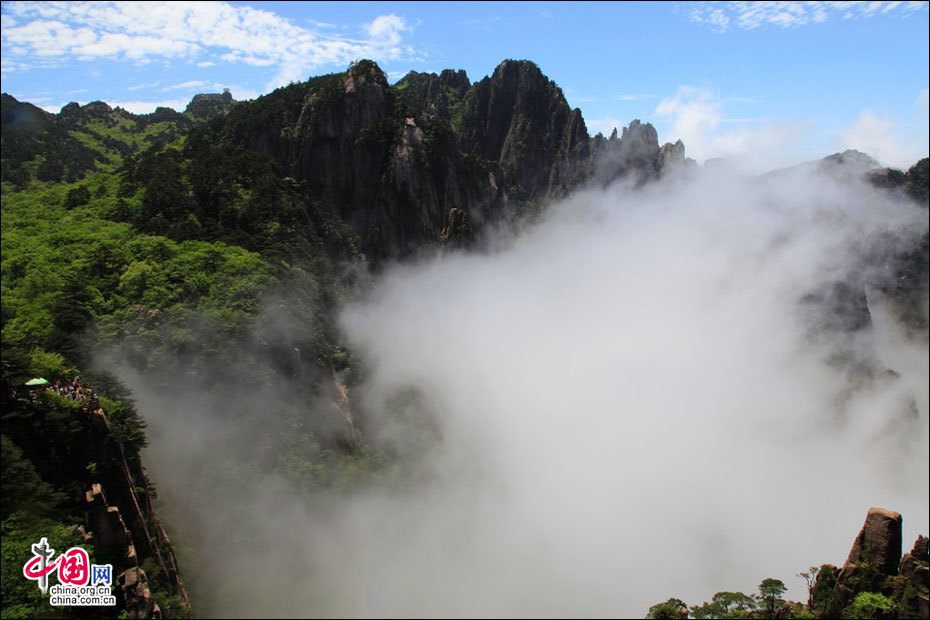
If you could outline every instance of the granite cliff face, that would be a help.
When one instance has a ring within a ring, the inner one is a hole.
[[[561,90],[532,63],[525,61],[503,61],[492,74],[476,84],[465,97],[459,133],[459,143],[462,149],[500,166],[505,187],[510,194],[519,199],[529,199],[555,194],[583,179],[590,150],[589,137],[580,110],[570,108]]]
[[[653,179],[684,158],[684,144],[659,146],[654,127],[634,120],[619,138],[590,137],[580,110],[570,108],[561,90],[531,62],[506,60],[491,75],[472,85],[464,71],[446,70],[439,74],[410,72],[392,87],[381,70],[373,61],[355,62],[345,73],[328,75],[286,87],[232,110],[219,128],[224,136],[239,145],[278,161],[285,174],[306,185],[309,195],[352,227],[362,240],[364,252],[374,260],[408,255],[427,243],[474,239],[484,225],[506,221],[524,208],[561,195],[587,181],[606,183],[629,175],[638,185]],[[454,235],[442,232],[450,227],[460,232]]]
[[[410,107],[412,114],[426,114],[430,116],[437,116],[450,121],[454,118],[459,119],[462,101],[472,85],[465,71],[445,69],[439,74],[410,71],[394,86],[394,90],[400,100]]]
[[[486,163],[467,158],[457,149],[449,121],[434,113],[413,115],[391,89],[382,71],[373,62],[361,61],[346,71],[282,89],[239,108],[230,114],[229,134],[244,147],[276,159],[287,175],[306,184],[309,194],[358,232],[370,257],[376,259],[407,254],[427,242],[436,240],[452,209],[463,209],[474,222],[492,219],[503,213],[506,198],[498,186],[494,172]],[[278,108],[280,113],[268,119],[267,109]]]

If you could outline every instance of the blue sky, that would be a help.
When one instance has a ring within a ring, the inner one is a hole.
[[[722,155],[762,169],[849,148],[861,148],[887,164],[903,166],[928,153],[928,11],[927,2],[609,3],[224,3],[4,2],[2,13],[2,90],[55,112],[68,101],[103,100],[142,113],[162,104],[182,109],[193,94],[231,87],[236,98],[251,98],[291,81],[342,69],[351,61],[365,56],[377,60],[393,82],[409,70],[466,69],[472,81],[487,75],[504,58],[529,58],[562,87],[571,105],[582,109],[591,134],[640,118],[655,124],[663,141],[683,138],[689,153],[698,159]]]

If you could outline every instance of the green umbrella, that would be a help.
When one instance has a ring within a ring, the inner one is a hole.
[[[49,381],[43,378],[33,378],[25,383],[26,386],[35,386],[48,385]]]

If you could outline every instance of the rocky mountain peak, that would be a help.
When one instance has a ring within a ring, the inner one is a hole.
[[[854,149],[847,149],[847,150],[833,154],[823,158],[824,162],[843,165],[853,165],[865,168],[877,168],[881,166],[877,161],[867,154]]]
[[[822,172],[844,178],[859,177],[871,170],[879,168],[882,165],[870,156],[860,151],[850,149],[842,152],[833,154],[823,158],[818,163],[818,169]]]
[[[389,88],[386,76],[382,69],[374,61],[368,60],[360,60],[351,64],[345,74],[345,92],[348,93],[354,92],[366,84],[373,84],[383,89]]]
[[[499,64],[492,74],[475,84],[465,99],[458,141],[463,150],[500,165],[506,190],[519,199],[528,199],[556,193],[577,176],[576,163],[588,157],[589,139],[580,114],[570,108],[560,88],[542,74],[534,62],[507,60]]]
[[[114,110],[106,103],[101,101],[93,101],[82,106],[75,102],[72,102],[62,107],[59,113],[59,117],[63,120],[69,121],[86,120],[91,120],[95,119],[107,121],[111,120],[114,114]]]
[[[492,79],[499,80],[513,79],[519,77],[526,77],[530,79],[549,81],[534,62],[527,60],[523,60],[505,59],[496,67],[492,74]]]
[[[657,132],[653,126],[636,118],[618,134],[615,127],[608,140],[595,140],[592,155],[593,176],[602,185],[619,178],[631,178],[636,185],[645,183],[667,169],[670,162],[684,159],[684,146],[666,145],[664,151],[660,150]]]
[[[623,129],[619,143],[621,156],[629,163],[635,160],[654,161],[659,152],[658,135],[654,127],[649,123],[643,123],[638,119],[634,119],[628,126]]]
[[[472,85],[465,70],[458,70],[444,69],[439,75],[438,80],[440,85],[457,90],[461,95]]]

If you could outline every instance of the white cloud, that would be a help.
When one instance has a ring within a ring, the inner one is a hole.
[[[838,1],[834,2],[826,1],[803,2],[795,1],[775,1],[771,2],[703,2],[691,9],[689,19],[693,22],[707,26],[716,32],[725,32],[732,27],[745,30],[750,30],[769,25],[785,28],[815,23],[822,23],[833,17],[839,16],[843,19],[869,18],[880,14],[884,15],[893,14],[906,15],[927,9],[927,3],[923,1]]]
[[[374,40],[393,45],[400,43],[402,33],[410,29],[406,24],[404,19],[393,14],[376,17],[371,23],[367,25],[366,30],[369,36]]]
[[[146,84],[140,84],[129,86],[126,89],[130,91],[134,91],[139,90],[154,88],[161,84],[160,80],[155,82]]]
[[[224,88],[229,87],[235,100],[240,101],[244,101],[257,98],[261,93],[255,89],[235,84],[227,84],[221,87]]]
[[[335,24],[321,21],[311,19],[307,19],[306,22],[318,28],[329,29],[335,29],[341,27]]]
[[[14,60],[4,55],[0,60],[0,73],[5,74],[19,72],[27,70],[31,67],[28,64]]]
[[[724,109],[724,102],[710,90],[681,85],[674,96],[662,99],[655,110],[656,117],[667,119],[666,129],[660,137],[662,142],[681,139],[686,146],[688,155],[700,162],[710,158],[721,157],[742,168],[755,172],[759,172],[797,162],[802,127],[789,125],[775,125],[756,118],[726,117]],[[735,129],[723,129],[729,125],[743,125]],[[746,127],[747,123],[758,126]]]
[[[213,87],[212,83],[201,80],[193,80],[179,83],[163,88],[162,91],[174,90],[193,89],[202,88],[209,85],[209,86]]]
[[[722,32],[728,30],[730,23],[730,19],[722,9],[718,8],[707,9],[705,8],[694,8],[689,16],[692,22],[709,25],[712,29]]]
[[[255,66],[278,66],[279,70],[269,87],[294,79],[304,79],[310,71],[325,66],[342,66],[363,57],[379,60],[395,60],[413,55],[414,51],[403,43],[403,36],[412,29],[404,18],[393,14],[379,16],[363,27],[355,38],[302,26],[269,11],[221,2],[176,3],[172,2],[96,2],[74,3],[40,2],[11,2],[4,4],[2,39],[4,56],[16,57],[12,62],[5,61],[4,71],[12,71],[35,64],[35,59],[54,59],[60,63],[69,59],[90,60],[101,58],[128,60],[142,63],[154,60],[188,59],[201,67],[213,66],[217,61],[240,62]]]
[[[680,86],[674,97],[662,99],[657,107],[655,112],[657,116],[670,118],[672,122],[671,131],[677,138],[683,139],[688,146],[689,152],[697,154],[704,150],[708,134],[712,133],[718,126],[721,114],[720,105],[711,91],[685,86]]]
[[[621,101],[637,101],[655,98],[655,95],[647,94],[622,94],[616,96],[616,100]]]
[[[856,123],[841,136],[840,149],[854,149],[867,153],[884,165],[906,169],[919,159],[928,155],[928,144],[926,128],[921,132],[913,132],[896,119],[880,116],[870,110],[864,110],[857,119]],[[915,134],[922,134],[922,137],[915,137]]]

